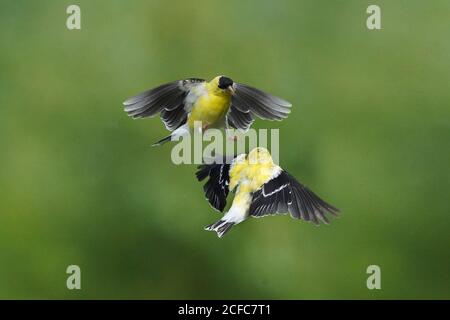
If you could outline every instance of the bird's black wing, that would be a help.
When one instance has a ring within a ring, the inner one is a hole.
[[[285,171],[282,171],[278,176],[268,181],[257,191],[253,195],[252,202],[249,211],[250,215],[256,217],[260,217],[271,214],[282,213],[290,213],[293,218],[302,219],[307,221],[311,221],[315,224],[319,224],[319,221],[328,224],[329,221],[325,213],[337,214],[339,210],[325,202],[305,186],[300,183]]]
[[[141,118],[152,117],[159,113],[162,120],[168,130],[173,131],[181,125],[185,123],[187,116],[187,111],[185,107],[185,100],[187,96],[192,88],[205,82],[203,79],[191,78],[189,79],[176,81],[164,84],[144,92],[138,95],[128,99],[123,103],[125,112],[130,116],[134,118]]]
[[[221,212],[223,212],[226,205],[226,199],[228,195],[229,191],[229,186],[228,188],[230,178],[229,177],[230,164],[226,163],[224,160],[222,164],[219,163],[205,164],[200,165],[196,174],[198,181],[202,181],[206,178],[209,177],[208,181],[204,184],[203,188],[207,199],[212,206],[212,207]]]
[[[233,105],[231,105],[230,109],[227,115],[227,122],[228,126],[233,128],[242,130],[244,132],[248,130],[254,121],[254,117],[250,111],[244,112],[240,111]]]
[[[267,93],[255,88],[242,84],[237,83],[235,87],[235,93],[232,98],[231,107],[227,117],[228,125],[232,127],[246,131],[250,126],[254,120],[254,116],[269,120],[277,120],[279,121],[286,118],[290,112],[291,104],[285,100]]]

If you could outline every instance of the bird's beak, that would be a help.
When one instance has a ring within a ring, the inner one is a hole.
[[[235,93],[235,89],[234,84],[232,85],[230,85],[227,89],[230,93],[232,95],[236,94]]]

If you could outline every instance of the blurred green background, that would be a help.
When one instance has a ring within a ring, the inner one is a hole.
[[[255,299],[450,298],[450,234],[449,197],[450,79],[450,1],[375,1],[382,9],[382,31],[369,31],[366,27],[366,7],[374,1],[136,1],[1,1],[0,17],[0,147],[0,298],[39,298],[212,299],[251,298]],[[195,165],[174,166],[170,160],[171,147],[149,148],[151,143],[167,134],[158,118],[133,121],[122,111],[122,100],[164,82],[187,77],[211,78],[221,73],[293,101],[293,112],[285,122],[255,121],[255,128],[280,128],[280,164],[343,212],[330,226],[317,227],[282,215],[246,221],[221,239],[201,228],[219,218],[204,199],[201,186],[194,177]],[[82,291],[69,291],[66,287],[66,267],[72,263],[82,267]],[[66,27],[66,7],[71,4],[81,5],[82,30],[69,32]],[[374,263],[382,267],[382,290],[366,289],[366,267]]]

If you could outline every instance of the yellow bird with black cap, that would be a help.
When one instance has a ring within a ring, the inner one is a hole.
[[[127,100],[123,103],[125,112],[134,119],[152,117],[159,114],[161,119],[171,134],[155,143],[154,145],[161,145],[169,141],[177,140],[191,133],[194,129],[194,122],[201,122],[200,130],[205,130],[209,128],[230,128],[239,129],[244,132],[249,129],[256,117],[263,119],[280,121],[286,118],[291,110],[291,104],[285,100],[244,84],[236,83],[230,78],[222,75],[214,78],[209,82],[202,79],[192,78],[170,82],[144,92]]]

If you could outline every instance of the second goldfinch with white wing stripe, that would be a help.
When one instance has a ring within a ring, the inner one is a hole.
[[[319,225],[319,221],[328,224],[326,213],[337,214],[338,210],[321,199],[305,186],[300,183],[293,177],[273,162],[271,155],[266,149],[258,147],[252,150],[248,155],[242,154],[233,159],[232,163],[216,163],[200,165],[196,174],[199,181],[209,178],[204,187],[205,194],[209,202],[216,210],[223,212],[226,205],[226,199],[230,190],[236,193],[231,206],[227,213],[218,221],[206,227],[206,230],[216,231],[220,238],[233,226],[242,222],[251,216],[256,217],[279,213],[290,213],[293,218],[302,219]]]

